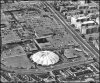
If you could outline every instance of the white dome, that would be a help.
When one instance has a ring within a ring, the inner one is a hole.
[[[56,54],[50,51],[40,51],[34,54],[30,57],[32,60],[38,64],[44,65],[47,66],[57,63],[59,60],[59,56]]]

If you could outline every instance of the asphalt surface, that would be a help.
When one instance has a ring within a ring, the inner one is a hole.
[[[67,24],[67,22],[63,16],[57,11],[54,9],[52,5],[47,3],[48,2],[44,2],[44,6],[45,4],[54,15],[57,19],[58,18],[61,23],[65,26],[65,30],[69,32],[73,37],[81,46],[85,47],[85,49],[86,49],[90,52],[92,57],[95,58],[96,58],[97,62],[99,62],[99,51],[98,51],[87,42],[83,40],[83,39],[73,28],[73,26],[72,28],[68,22]]]
[[[15,73],[24,74],[22,73],[26,74],[30,74],[34,73],[32,74],[41,73],[45,73],[50,71],[62,69],[67,68],[74,66],[80,65],[83,64],[88,64],[93,62],[95,62],[91,59],[88,60],[78,61],[66,63],[58,64],[60,65],[53,66],[53,68],[48,67],[48,68],[43,67],[39,67],[36,69],[28,69],[30,70],[26,69],[19,69],[11,68],[7,67],[2,64],[1,63],[1,68],[4,70],[10,71],[10,72],[14,71]]]
[[[21,69],[7,68],[6,66],[2,65],[1,64],[1,68],[3,68],[5,70],[11,71],[15,71],[17,73],[44,73],[50,71],[59,69],[66,68],[79,65],[81,64],[85,64],[86,62],[86,64],[91,63],[93,62],[92,58],[91,60],[81,61],[72,62],[68,63],[64,63],[59,65],[57,65],[52,68],[46,68],[48,69],[43,68],[39,67],[41,68],[38,67],[38,69],[29,69],[31,70],[25,69]],[[78,35],[66,21],[58,12],[55,12],[55,9],[50,5],[46,3],[46,7],[47,5],[50,9],[50,11],[54,13],[55,17],[59,19],[60,22],[61,20],[61,23],[65,26],[65,30],[69,31],[77,42],[84,47],[90,51],[94,56],[93,57],[97,58],[98,61],[100,59],[96,57],[100,57],[99,56],[98,52],[97,52],[86,42]]]

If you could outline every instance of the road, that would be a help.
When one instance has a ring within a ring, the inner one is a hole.
[[[53,13],[56,18],[58,18],[58,19],[64,26],[66,31],[68,31],[79,44],[90,52],[92,57],[95,58],[96,58],[97,62],[99,62],[99,51],[95,50],[95,48],[93,48],[90,44],[83,40],[83,38],[73,29],[74,28],[70,26],[70,25],[66,20],[59,12],[54,9],[52,5],[47,3],[48,2],[43,2],[43,4],[49,8],[49,10]]]
[[[88,59],[90,60],[83,60],[71,62],[67,63],[63,63],[58,65],[55,65],[52,69],[48,68],[45,70],[50,71],[57,70],[67,68],[74,66],[77,66],[83,64],[88,64],[94,62],[94,60],[92,59]]]
[[[43,67],[39,67],[36,69],[28,69],[30,70],[26,69],[18,69],[6,67],[5,65],[1,64],[1,68],[4,70],[10,71],[10,72],[14,71],[16,73],[24,74],[22,73],[26,74],[30,74],[34,73],[32,74],[41,73],[45,73],[50,71],[62,69],[67,68],[74,66],[80,65],[83,64],[88,64],[93,62],[95,62],[91,59],[88,60],[78,61],[66,63],[64,63],[57,65],[53,66],[52,68],[48,67],[49,68]]]
[[[88,60],[84,61],[79,61],[67,63],[62,63],[64,64],[57,65],[52,68],[49,68],[49,66],[46,70],[46,68],[40,68],[42,67],[39,68],[38,66],[38,69],[33,69],[27,70],[29,69],[18,69],[8,68],[3,65],[1,65],[1,69],[2,68],[9,71],[15,71],[17,73],[41,73],[50,71],[59,69],[66,68],[70,67],[75,66],[86,63],[89,64],[87,63],[91,63],[94,61],[92,60]],[[61,15],[57,12],[54,11],[56,10],[51,8],[54,8],[50,5],[46,3],[46,7],[47,5],[50,9],[52,13],[53,12],[56,18],[57,17],[61,23],[65,26],[65,30],[69,31],[77,42],[84,47],[90,51],[94,56],[93,57],[97,58],[99,56],[97,52],[94,52],[96,51],[92,48],[90,46],[87,42],[83,41],[83,40],[72,28]],[[99,61],[99,58],[98,59]]]

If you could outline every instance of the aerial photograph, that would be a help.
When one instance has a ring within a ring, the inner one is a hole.
[[[0,15],[1,17],[0,26],[1,32],[0,36],[1,42],[1,55],[0,66],[1,64],[0,71],[0,83],[100,83],[100,64],[99,59],[100,61],[99,48],[99,41],[100,35],[99,37],[100,27],[99,18],[100,16],[99,11],[100,13],[99,5],[100,1],[98,0],[1,0],[0,7],[1,11]]]

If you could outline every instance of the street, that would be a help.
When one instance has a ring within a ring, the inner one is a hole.
[[[1,66],[4,70],[11,71],[12,72],[13,71],[17,73],[21,73],[24,74],[22,73],[26,74],[24,73],[28,74],[32,73],[30,74],[34,73],[32,74],[39,73],[45,73],[50,71],[62,69],[67,68],[74,66],[80,65],[83,64],[88,64],[94,62],[91,58],[90,60],[86,60],[85,62],[85,60],[81,61],[77,61],[68,63],[64,63],[51,67],[53,68],[47,67],[49,68],[43,67],[39,67],[36,69],[28,69],[30,70],[26,69],[21,69],[9,68],[5,67],[2,63]]]
[[[46,2],[43,3],[50,9],[50,10],[54,15],[54,16],[58,18],[61,23],[65,26],[65,30],[68,31],[69,31],[69,32],[73,37],[81,46],[85,47],[85,49],[89,50],[89,51],[92,55],[92,57],[97,59],[98,63],[99,61],[99,53],[96,49],[95,51],[95,47],[94,49],[90,44],[83,40],[83,38],[71,27],[69,23],[68,24],[63,16],[62,18],[62,15],[54,9],[51,5]]]

